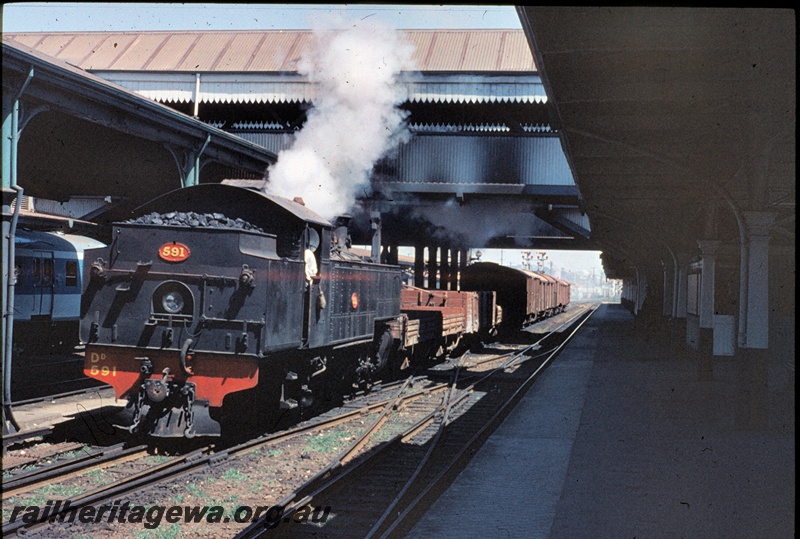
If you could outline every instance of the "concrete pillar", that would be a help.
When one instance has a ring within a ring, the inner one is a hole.
[[[428,277],[427,288],[433,290],[438,289],[438,281],[437,277],[439,270],[438,258],[439,246],[430,246],[428,249]]]
[[[425,248],[421,245],[416,245],[415,248],[414,275],[414,286],[424,288],[425,286],[424,272],[425,268]]]
[[[684,254],[677,255],[678,261],[678,272],[676,281],[677,291],[676,317],[680,319],[685,319],[687,315],[687,297],[688,275],[689,266],[688,265],[688,256]]]
[[[446,247],[441,247],[441,272],[440,283],[439,288],[443,290],[449,290],[451,266],[449,259],[449,254],[450,250]]]
[[[681,354],[685,351],[686,329],[686,321],[687,315],[686,311],[689,256],[684,253],[675,253],[675,263],[678,267],[673,269],[672,275],[673,305],[672,327],[671,334],[671,348],[674,354]]]
[[[459,250],[453,247],[450,251],[450,273],[449,290],[458,290],[459,264],[460,266],[459,255]]]
[[[716,252],[719,247],[720,242],[716,240],[698,240],[697,243],[701,251],[701,260],[700,305],[699,311],[700,325],[701,328],[713,328],[713,318],[715,311],[714,306],[715,300],[714,296],[715,284],[715,280]]]
[[[663,295],[662,314],[667,317],[673,317],[674,301],[675,285],[674,270],[672,264],[665,264],[663,266]]]
[[[743,212],[747,231],[746,244],[743,248],[742,259],[742,296],[739,301],[746,302],[739,314],[746,317],[742,325],[744,330],[736,356],[739,363],[739,377],[737,386],[739,398],[736,417],[738,427],[745,430],[762,430],[768,428],[767,397],[768,375],[769,317],[770,313],[768,289],[769,265],[769,229],[775,218],[775,214],[766,212]]]
[[[380,213],[376,212],[371,212],[370,221],[372,233],[371,254],[371,258],[376,261],[380,261],[381,241],[381,222]]]
[[[643,306],[649,292],[649,285],[647,275],[645,274],[636,267],[636,301],[634,307],[634,314],[638,316],[642,311]]]
[[[768,294],[769,256],[769,229],[775,218],[775,213],[759,212],[744,212],[747,229],[748,242],[747,265],[746,330],[745,347],[752,349],[768,349],[769,322],[769,298]]]
[[[715,302],[716,253],[720,245],[718,240],[698,240],[697,244],[701,252],[700,262],[701,272],[699,296],[699,325],[698,348],[699,355],[698,368],[699,380],[713,380],[713,367],[712,358],[713,354]]]
[[[442,247],[442,256],[447,262],[447,269],[446,274],[443,274],[443,281],[441,289],[452,290],[451,286],[452,282],[453,276],[457,271],[457,257],[452,249],[448,247]]]
[[[384,249],[382,255],[382,262],[386,264],[394,265],[398,265],[398,246],[395,244],[384,245]]]
[[[461,281],[460,281],[462,273],[469,263],[469,249],[460,249],[459,264],[458,289],[461,290]]]

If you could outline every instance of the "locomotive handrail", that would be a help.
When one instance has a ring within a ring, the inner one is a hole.
[[[209,317],[201,314],[200,321],[201,325],[206,322],[232,324],[252,325],[257,326],[262,326],[266,325],[266,321],[264,319],[260,320],[244,320],[223,318]]]
[[[145,325],[150,326],[157,326],[160,322],[169,324],[177,322],[179,323],[183,323],[185,328],[187,322],[191,322],[194,316],[190,314],[182,315],[184,314],[169,314],[153,312],[149,318]]]
[[[214,275],[204,274],[181,273],[180,278],[190,278],[208,280],[217,280],[239,282],[239,275],[235,276]],[[113,277],[108,274],[118,274],[116,276],[129,276],[139,278],[143,278],[141,273],[137,274],[136,270],[110,269],[105,271],[107,278]],[[160,272],[154,272],[150,271],[145,275],[155,277],[165,277],[174,278],[176,274],[174,273]]]

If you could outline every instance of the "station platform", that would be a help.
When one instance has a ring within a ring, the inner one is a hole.
[[[766,419],[758,428],[743,427],[738,415],[742,380],[735,357],[713,357],[711,373],[700,366],[708,363],[684,352],[676,353],[668,342],[636,329],[633,316],[619,304],[603,304],[530,389],[445,492],[429,509],[407,537],[544,538],[791,538],[795,536],[795,444],[793,380],[776,373],[768,379]]]

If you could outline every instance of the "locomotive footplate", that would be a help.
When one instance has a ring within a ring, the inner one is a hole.
[[[161,379],[149,379],[142,384],[136,398],[131,398],[124,413],[130,418],[130,426],[122,427],[136,434],[146,434],[158,437],[182,437],[191,438],[197,435],[206,436],[220,436],[221,432],[220,424],[209,416],[209,401],[195,399],[195,384],[169,382],[166,376]]]

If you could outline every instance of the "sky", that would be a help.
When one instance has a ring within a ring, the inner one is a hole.
[[[521,28],[519,18],[513,5],[468,5],[334,4],[257,4],[153,3],[91,3],[22,2],[3,4],[3,32],[106,31],[294,29],[312,29],[315,20],[336,15],[355,22],[367,18],[380,19],[396,28],[404,29],[451,28]]]
[[[268,4],[142,3],[92,3],[20,2],[3,4],[2,31],[9,32],[200,30],[299,29],[313,29],[317,22],[336,17],[341,20],[356,23],[367,19],[378,20],[399,29],[462,28],[522,28],[514,5],[412,5],[390,4]],[[554,268],[566,268],[572,271],[601,272],[602,266],[598,252],[560,251],[549,250],[546,264],[553,263]],[[521,252],[517,250],[482,249],[482,259],[510,265],[522,264]]]
[[[481,252],[480,260],[499,263],[508,266],[520,267],[524,264],[522,253],[527,252],[531,254],[533,258],[528,261],[530,269],[536,270],[539,253],[544,253],[543,263],[546,273],[550,274],[551,262],[555,274],[558,275],[558,269],[563,268],[569,271],[574,271],[591,273],[593,268],[596,275],[600,275],[602,271],[602,265],[599,251],[538,250],[534,249],[525,250],[511,249],[472,249],[473,257],[476,250]]]

